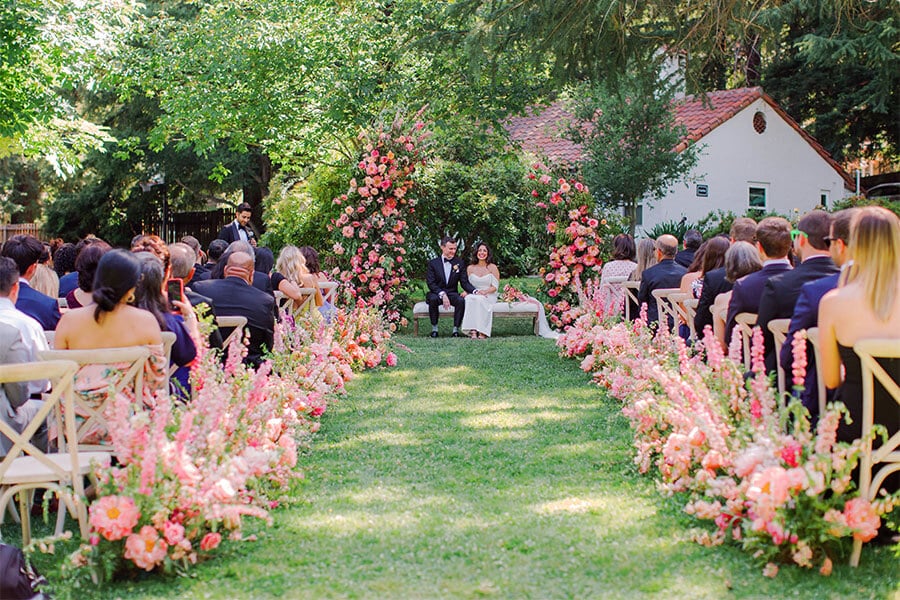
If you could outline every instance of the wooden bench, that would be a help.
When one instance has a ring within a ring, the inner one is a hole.
[[[535,335],[538,335],[538,306],[529,302],[497,302],[492,307],[492,311],[494,318],[531,318]],[[418,336],[419,326],[419,319],[429,320],[429,311],[427,303],[425,301],[416,303],[413,309],[414,335]],[[445,309],[441,305],[439,308],[439,318],[447,316],[453,317],[454,312],[454,308]]]

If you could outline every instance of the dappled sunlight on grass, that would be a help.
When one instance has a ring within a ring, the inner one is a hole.
[[[343,448],[345,449],[357,446],[361,444],[375,444],[387,446],[415,446],[420,445],[424,442],[414,434],[387,430],[378,430],[361,434],[357,436],[329,444],[330,448]]]
[[[542,454],[547,457],[556,456],[572,457],[577,455],[590,454],[595,455],[600,453],[603,447],[603,443],[600,439],[596,441],[554,445],[543,449]]]
[[[524,440],[531,438],[535,434],[532,430],[521,429],[519,430],[507,430],[489,431],[485,430],[479,431],[475,434],[477,438],[492,441],[501,441]]]
[[[553,411],[529,412],[506,410],[495,411],[487,413],[478,414],[460,419],[461,424],[465,426],[478,429],[489,428],[500,428],[505,429],[527,427],[533,426],[540,421],[562,421],[579,416],[571,412]]]

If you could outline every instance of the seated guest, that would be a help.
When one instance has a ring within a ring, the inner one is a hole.
[[[299,248],[306,261],[307,270],[316,277],[319,283],[329,283],[333,281],[321,268],[319,256],[316,250],[310,246],[303,246]],[[323,303],[319,308],[320,312],[326,319],[329,323],[336,310],[331,300],[325,297]]]
[[[315,305],[320,308],[323,304],[323,299],[319,289],[317,277],[309,272],[306,265],[306,259],[297,247],[288,244],[281,250],[276,266],[276,272],[271,276],[273,288],[283,293],[286,297],[291,298],[296,306],[305,301],[307,296],[300,292],[300,288],[311,288],[315,290]]]
[[[819,304],[823,296],[829,291],[837,287],[839,279],[839,272],[804,284],[795,304],[787,336],[780,352],[780,364],[787,374],[791,372],[793,363],[793,339],[796,332],[812,328],[817,326]],[[857,209],[851,208],[833,213],[828,236],[824,240],[833,261],[837,267],[843,268],[848,262],[847,244],[850,237],[850,224]],[[819,410],[819,393],[817,381],[817,369],[814,353],[807,342],[807,364],[804,388],[800,395],[801,400],[813,419],[817,418]]]
[[[28,356],[27,361],[31,362],[39,360],[38,353],[49,348],[44,332],[41,326],[36,320],[17,309],[15,305],[21,286],[18,270],[14,261],[6,257],[0,257],[0,323],[13,327],[19,332],[19,336]],[[46,390],[46,382],[31,382],[29,386],[32,394],[39,394]]]
[[[149,252],[154,255],[162,261],[163,265],[164,276],[167,278],[169,274],[171,261],[168,247],[160,237],[154,234],[145,234],[136,239],[132,242],[131,249],[133,253],[144,251]]]
[[[636,267],[628,277],[628,281],[640,281],[643,273],[646,269],[655,265],[657,261],[654,239],[640,239],[636,245]],[[629,299],[629,313],[633,319],[636,319],[640,313],[640,306],[633,301]]]
[[[652,294],[653,290],[679,287],[682,278],[686,272],[686,268],[674,262],[678,242],[674,236],[666,234],[659,237],[655,244],[655,249],[657,264],[645,270],[641,276],[641,284],[638,294],[638,304],[647,304],[647,324],[657,323],[659,319],[657,303]]]
[[[274,297],[274,292],[271,281],[268,275],[255,271],[255,255],[256,249],[247,242],[239,241],[231,243],[217,262],[215,267],[210,270],[210,279],[221,279],[225,276],[224,272],[229,256],[236,252],[241,252],[247,254],[254,260],[254,269],[251,274],[253,287],[265,292]]]
[[[635,260],[636,254],[636,248],[633,238],[626,234],[619,234],[614,237],[612,259],[603,264],[600,281],[601,285],[608,284],[609,279],[615,277],[629,277],[637,267]],[[624,291],[621,287],[605,285],[606,294],[605,305],[607,312],[617,306],[621,312],[624,297]]]
[[[59,297],[65,297],[66,294],[77,286],[77,275],[73,275],[75,268],[75,262],[78,252],[75,244],[69,243],[65,243],[58,247],[53,256],[54,269],[59,277],[60,282]]]
[[[725,263],[724,267],[726,283],[730,286],[736,281],[763,268],[757,248],[748,242],[738,241],[731,244],[725,255]],[[716,297],[710,310],[713,317],[713,331],[723,348],[727,349],[725,334],[725,318],[733,290],[730,288]]]
[[[831,258],[825,238],[829,235],[831,216],[823,210],[814,210],[800,219],[796,230],[791,232],[793,239],[793,249],[799,261],[793,269],[770,278],[765,283],[759,305],[757,324],[762,329],[766,353],[765,358],[767,372],[774,373],[776,369],[778,349],[774,348],[774,337],[768,328],[768,323],[773,320],[791,317],[801,288],[804,284],[839,272]]]
[[[201,275],[196,275],[192,282],[196,280],[204,280],[209,279],[212,271],[227,249],[229,244],[223,240],[219,239],[214,239],[209,245],[207,252],[208,261],[203,266],[205,270]]]
[[[197,293],[188,284],[194,274],[195,264],[195,256],[193,250],[184,243],[175,243],[168,246],[170,257],[170,278],[182,279],[185,296],[193,308],[204,303],[208,308],[209,312],[214,318],[216,316],[215,305],[214,301],[210,298]],[[208,339],[210,348],[222,348],[223,341],[218,328],[213,328]]]
[[[702,294],[705,273],[724,266],[724,257],[731,244],[725,237],[717,236],[705,241],[694,255],[694,260],[688,268],[688,272],[683,276],[679,287],[682,293],[690,293],[693,298],[699,299]]]
[[[102,241],[98,241],[84,247],[78,255],[75,266],[77,277],[77,287],[65,296],[68,308],[79,308],[93,303],[92,293],[93,289],[93,283],[97,267],[102,256],[111,249],[109,245]]]
[[[34,275],[44,249],[42,243],[32,236],[24,235],[16,235],[7,240],[2,249],[2,256],[8,257],[14,260],[20,274],[20,288],[16,308],[36,319],[44,330],[54,330],[60,318],[58,300],[54,297],[50,297],[35,290],[30,286],[29,281]]]
[[[51,298],[57,298],[59,290],[59,279],[56,273],[51,266],[51,257],[48,243],[43,245],[43,252],[35,270],[34,274],[29,281],[30,286],[35,290]]]
[[[818,323],[822,374],[827,388],[836,389],[834,401],[843,403],[849,411],[850,422],[841,421],[836,435],[839,441],[851,441],[861,437],[863,386],[860,358],[852,348],[857,342],[870,339],[900,339],[900,219],[893,213],[881,207],[868,206],[859,209],[852,221],[849,248],[853,262],[842,277],[842,286],[828,292],[820,302]],[[876,379],[874,383],[874,422],[885,427],[889,438],[900,431],[900,407]],[[900,381],[900,359],[882,359],[878,361],[895,383]],[[882,486],[890,494],[897,491],[900,473],[893,473]],[[882,443],[882,438],[877,435],[871,446],[876,450]]]
[[[14,431],[21,434],[44,404],[41,400],[30,399],[31,393],[29,388],[34,382],[7,382],[0,385],[0,416]],[[0,322],[0,365],[33,362],[33,358],[23,342],[20,332],[16,327]],[[43,451],[47,451],[47,428],[43,426],[32,436],[31,443]],[[0,433],[0,458],[5,457],[12,447],[12,441]]]
[[[135,305],[147,311],[153,315],[162,331],[174,332],[176,339],[171,349],[170,363],[179,367],[173,376],[177,396],[184,399],[189,398],[190,390],[190,365],[197,356],[196,340],[200,339],[197,318],[190,303],[172,299],[171,304],[179,311],[177,315],[169,309],[170,300],[166,295],[166,280],[164,276],[162,261],[151,253],[142,251],[135,253],[141,264],[141,275],[135,290]]]
[[[710,309],[719,295],[732,289],[732,282],[725,280],[725,269],[721,267],[709,271],[704,274],[701,294],[698,300],[697,310],[694,321],[695,329],[699,337],[703,336],[704,327],[713,325],[713,316]],[[732,244],[738,241],[744,241],[755,245],[757,223],[753,219],[742,217],[734,220],[730,228],[729,239]]]
[[[194,254],[194,263],[193,261],[194,274],[192,278],[184,283],[186,284],[194,280],[195,276],[198,281],[202,279],[201,275],[205,273],[208,269],[203,263],[201,246],[199,241],[195,236],[186,235],[180,241],[181,243],[187,245]]]
[[[683,239],[683,249],[676,254],[675,258],[675,262],[687,268],[694,262],[695,254],[703,243],[703,239],[701,233],[694,229],[690,229],[685,232]]]
[[[254,263],[252,256],[245,252],[233,252],[228,257],[224,269],[224,278],[198,282],[194,287],[197,292],[213,299],[218,316],[242,316],[247,318],[249,335],[248,352],[245,362],[255,367],[262,363],[265,351],[272,348],[274,339],[275,300],[273,296],[251,286]]]
[[[732,333],[736,323],[735,318],[738,314],[745,313],[757,314],[765,283],[772,277],[783,273],[791,269],[788,256],[791,246],[791,227],[788,221],[780,217],[768,217],[761,221],[756,230],[757,246],[763,265],[762,269],[735,282],[726,320],[726,343],[730,343]]]

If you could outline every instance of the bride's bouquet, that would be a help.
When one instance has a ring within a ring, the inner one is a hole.
[[[500,297],[500,301],[510,303],[527,301],[529,297],[522,291],[510,284],[506,284]]]

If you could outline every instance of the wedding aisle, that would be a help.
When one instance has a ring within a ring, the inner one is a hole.
[[[705,548],[690,541],[690,521],[675,504],[662,500],[649,478],[639,476],[632,463],[631,434],[617,403],[603,397],[574,361],[560,360],[552,341],[524,336],[507,336],[501,335],[486,341],[400,337],[413,353],[399,352],[399,367],[365,373],[348,386],[348,395],[324,415],[310,455],[300,461],[307,465],[306,482],[297,488],[291,505],[279,509],[274,528],[258,530],[259,542],[234,547],[218,560],[196,569],[197,578],[120,584],[113,592],[116,597],[165,598],[485,598],[782,597],[788,589],[794,597],[889,597],[896,588],[896,574],[846,570],[826,581],[806,573],[786,571],[775,581],[762,577],[750,558],[736,548]]]

